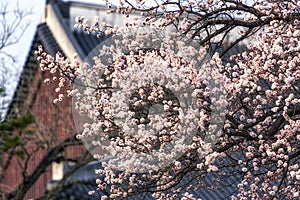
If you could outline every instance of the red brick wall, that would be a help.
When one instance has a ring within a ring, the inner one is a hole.
[[[42,81],[46,78],[53,78],[48,75],[43,74],[41,79],[38,75],[42,72],[38,72],[30,93],[27,97],[33,97],[31,102],[27,103],[24,108],[24,111],[28,110],[35,116],[35,133],[26,146],[29,152],[36,148],[36,142],[40,142],[43,148],[34,153],[29,162],[27,173],[31,173],[35,168],[50,148],[58,144],[67,138],[75,134],[76,134],[72,113],[71,101],[70,99],[66,99],[54,105],[53,100],[58,94],[54,91],[57,85],[56,83],[47,84]],[[5,171],[4,185],[10,189],[14,189],[22,179],[22,172],[19,163],[24,163],[21,159],[13,158],[6,173]],[[37,198],[45,192],[46,185],[52,178],[51,166],[49,166],[45,172],[40,176],[38,180],[27,193],[25,199]],[[80,155],[84,148],[77,147],[75,148],[69,148],[65,155],[72,156]]]

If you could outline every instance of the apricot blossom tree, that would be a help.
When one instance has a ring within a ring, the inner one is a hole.
[[[36,52],[42,70],[53,74],[60,73],[57,83],[57,97],[53,102],[58,103],[68,96],[72,96],[80,127],[77,137],[83,141],[90,152],[98,159],[104,159],[96,172],[99,176],[92,194],[98,190],[108,190],[109,194],[102,199],[126,198],[144,193],[158,199],[192,199],[201,198],[201,194],[196,192],[205,186],[207,190],[222,190],[234,187],[231,199],[287,199],[300,198],[300,153],[299,88],[300,72],[299,68],[300,56],[299,3],[295,1],[254,1],[248,2],[228,0],[194,1],[161,1],[156,4],[147,5],[147,1],[138,1],[134,3],[124,0],[119,7],[110,7],[108,13],[114,12],[129,15],[133,12],[142,12],[142,17],[132,22],[126,22],[124,29],[102,22],[96,16],[94,24],[89,24],[82,15],[76,18],[76,28],[82,28],[88,32],[96,32],[98,36],[105,35],[110,36],[99,45],[96,56],[82,64],[78,61],[71,62],[58,53],[55,58],[44,52],[42,46]],[[225,44],[225,40],[231,31],[240,31],[240,35],[211,57],[206,53],[214,42],[219,47]],[[248,46],[246,51],[230,57],[230,61],[222,59],[225,53],[246,38]],[[69,80],[74,84],[74,88],[65,94],[60,92]],[[204,181],[211,177],[218,177],[208,187]],[[227,179],[235,180],[228,185]]]

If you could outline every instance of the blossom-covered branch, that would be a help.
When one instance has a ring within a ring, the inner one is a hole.
[[[144,193],[158,199],[194,199],[202,197],[194,195],[204,187],[207,191],[230,187],[233,193],[228,195],[233,199],[264,199],[299,198],[300,182],[299,144],[300,136],[300,68],[299,43],[300,45],[299,12],[300,6],[297,1],[254,1],[248,4],[238,1],[199,1],[167,1],[149,6],[144,2],[129,3],[125,1],[121,5],[108,11],[129,14],[136,11],[143,12],[144,19],[125,24],[125,28],[119,28],[104,22],[100,30],[98,17],[95,25],[89,25],[83,16],[77,18],[77,26],[86,30],[108,35],[112,34],[111,38],[99,46],[99,55],[93,58],[95,63],[91,66],[82,63],[82,68],[71,68],[72,64],[65,65],[57,63],[61,78],[67,77],[85,84],[76,86],[72,91],[75,107],[83,117],[79,121],[86,120],[83,124],[83,131],[77,137],[89,143],[88,148],[96,158],[109,158],[96,173],[100,176],[96,183],[99,189],[111,192],[102,198],[124,198]],[[220,47],[228,33],[238,27],[246,28],[240,36],[231,41],[225,51],[216,54],[210,60],[206,51],[215,38]],[[224,63],[221,58],[232,46],[237,44],[247,38],[248,50],[231,56],[230,62]],[[43,69],[52,64],[47,61],[47,54],[41,50],[37,52]],[[211,184],[206,183],[206,179],[216,177]],[[161,34],[165,31],[170,31],[165,35]]]

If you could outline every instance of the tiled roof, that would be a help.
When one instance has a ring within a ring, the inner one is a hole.
[[[98,38],[93,34],[88,34],[80,30],[75,29],[75,30],[72,31],[72,33],[78,42],[79,46],[82,50],[82,52],[79,56],[84,60],[88,55],[97,45],[103,41],[103,38]]]
[[[62,50],[56,40],[53,36],[49,28],[46,23],[43,23],[38,26],[37,32],[38,36],[40,39],[44,49],[50,54],[55,57],[55,55],[58,51],[64,54]]]

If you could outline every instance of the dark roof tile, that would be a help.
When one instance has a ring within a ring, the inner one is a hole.
[[[72,31],[72,33],[74,36],[79,45],[78,47],[74,46],[77,48],[77,51],[79,47],[82,51],[82,53],[79,56],[84,60],[94,49],[96,47],[104,41],[106,37],[103,36],[99,38],[97,38],[95,34],[91,33],[91,34],[86,33],[81,30],[76,29]]]

